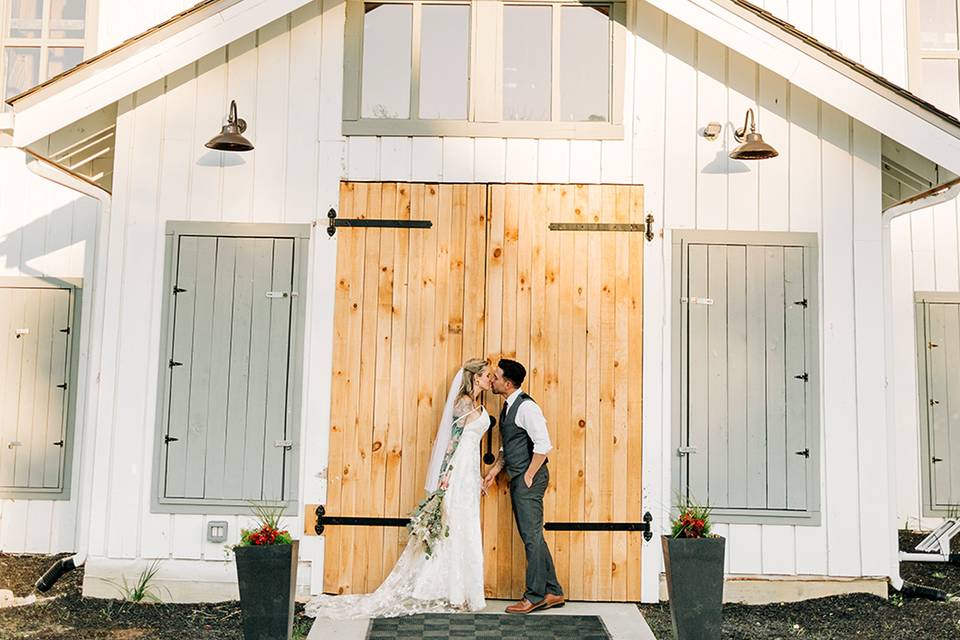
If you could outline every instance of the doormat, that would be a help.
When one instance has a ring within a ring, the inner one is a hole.
[[[467,614],[421,614],[402,618],[381,618],[372,620],[367,635],[368,640],[418,639],[425,638],[475,638],[489,640],[565,639],[590,640],[607,640],[611,638],[599,616],[579,615],[547,615]]]

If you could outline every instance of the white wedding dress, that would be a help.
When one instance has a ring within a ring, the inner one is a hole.
[[[466,404],[459,403],[454,407],[451,446],[456,448],[445,456],[440,475],[447,483],[441,510],[443,521],[449,528],[449,535],[435,543],[432,555],[428,557],[419,538],[411,535],[407,545],[388,577],[373,593],[360,595],[319,595],[306,604],[306,616],[334,619],[350,619],[403,616],[431,612],[476,611],[485,608],[480,510],[481,479],[480,470],[480,441],[490,424],[489,413],[482,407],[474,410],[466,398]]]

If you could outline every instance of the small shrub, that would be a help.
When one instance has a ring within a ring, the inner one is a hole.
[[[128,584],[126,577],[122,576],[122,586],[112,581],[111,583],[119,592],[123,600],[127,603],[162,602],[158,594],[159,588],[155,585],[151,584],[153,579],[159,571],[160,564],[160,560],[155,560],[142,571],[133,585]]]

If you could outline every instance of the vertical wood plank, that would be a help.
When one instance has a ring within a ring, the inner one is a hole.
[[[784,260],[783,249],[779,247],[766,247],[765,252],[765,287],[766,383],[766,405],[767,508],[784,509],[787,503],[787,488],[785,448],[786,444],[786,419],[784,402],[786,381],[804,372],[785,371],[784,336]]]

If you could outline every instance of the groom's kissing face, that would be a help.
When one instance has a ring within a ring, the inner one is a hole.
[[[499,396],[502,392],[502,377],[503,371],[498,367],[491,369],[491,383],[492,391]]]

